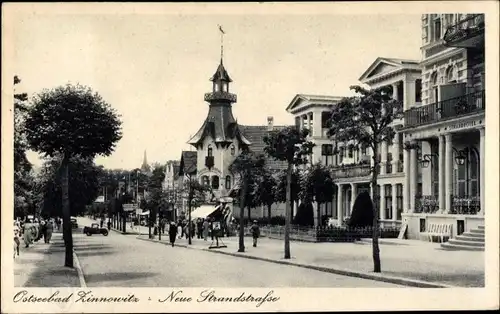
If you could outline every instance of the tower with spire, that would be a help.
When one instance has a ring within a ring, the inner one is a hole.
[[[145,149],[144,151],[143,162],[141,167],[141,171],[144,173],[149,173],[150,171],[150,167],[147,160],[147,153]]]
[[[202,183],[210,185],[217,196],[223,196],[234,181],[232,175],[227,168],[241,151],[251,144],[249,140],[240,131],[238,124],[232,113],[232,106],[237,100],[237,95],[230,92],[230,84],[233,82],[226,69],[223,62],[223,37],[224,33],[221,27],[219,26],[221,33],[221,51],[220,62],[214,74],[210,79],[212,83],[212,91],[204,95],[204,100],[207,102],[209,107],[207,116],[199,130],[190,139],[188,143],[195,147],[197,151],[197,174]]]

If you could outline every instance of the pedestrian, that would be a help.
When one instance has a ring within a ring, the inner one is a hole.
[[[173,248],[176,238],[178,229],[174,221],[172,221],[170,225],[169,231],[169,239],[172,246]]]
[[[183,230],[182,223],[179,219],[178,225],[176,226],[178,238],[181,239],[183,235]]]
[[[254,220],[252,225],[250,228],[252,234],[253,242],[253,247],[256,247],[257,245],[257,240],[260,235],[260,231],[259,227],[257,223],[257,220]]]
[[[203,223],[202,227],[203,225],[203,235],[204,241],[207,241],[208,234],[209,228],[209,223],[207,219],[204,219]]]
[[[26,223],[24,227],[23,239],[25,244],[25,247],[28,248],[31,243],[32,245],[33,239],[32,240],[33,235],[33,229],[32,231],[33,226],[29,223]]]
[[[111,229],[111,225],[112,223],[110,219],[108,219],[107,226],[108,230],[110,230]]]
[[[209,228],[211,239],[213,242],[214,240],[214,227],[213,229],[214,225],[213,227],[214,220],[212,219],[210,219]]]
[[[14,226],[14,258],[16,257],[16,253],[18,257],[19,256],[20,238],[19,240],[20,235],[20,231],[19,224],[15,223]]]
[[[40,240],[43,237],[45,244],[46,242],[46,222],[45,220],[41,220],[40,222],[39,229],[38,238],[36,239]]]
[[[197,220],[197,238],[200,239],[202,238],[203,225],[203,221],[201,218]]]
[[[101,218],[100,221],[100,228],[103,228],[104,222],[104,218]]]
[[[50,243],[50,242],[52,235],[54,227],[53,225],[53,221],[51,220],[49,220],[46,224],[45,229],[46,227],[45,234],[45,243]]]

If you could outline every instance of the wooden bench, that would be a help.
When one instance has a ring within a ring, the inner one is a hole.
[[[427,227],[427,231],[425,232],[421,232],[420,234],[427,237],[430,242],[433,242],[433,237],[439,238],[443,243],[445,238],[449,238],[452,237],[452,224],[446,224],[430,223]]]

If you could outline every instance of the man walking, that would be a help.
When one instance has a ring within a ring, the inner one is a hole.
[[[169,234],[169,239],[172,246],[173,248],[176,239],[177,233],[177,227],[174,221],[171,222],[168,232]]]
[[[252,234],[253,240],[253,247],[256,247],[257,245],[257,240],[260,235],[260,230],[258,225],[257,224],[257,220],[255,220],[254,219],[253,224],[250,229]]]

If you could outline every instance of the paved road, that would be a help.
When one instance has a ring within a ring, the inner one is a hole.
[[[82,234],[75,234],[75,249],[81,264],[88,287],[245,287],[399,287],[392,284],[332,274],[295,267],[195,250],[138,240],[134,235],[122,235],[112,231],[109,236],[95,235],[88,237]],[[80,218],[79,224],[89,225],[91,221],[85,218]]]

